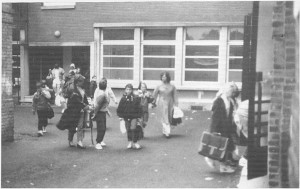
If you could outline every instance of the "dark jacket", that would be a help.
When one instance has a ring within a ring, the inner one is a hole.
[[[210,127],[210,131],[213,132],[221,133],[222,136],[229,137],[234,133],[235,133],[235,128],[233,122],[232,116],[233,110],[233,106],[231,102],[230,101],[230,106],[229,115],[227,116],[225,104],[222,98],[220,97],[214,101],[212,108],[212,114]]]
[[[140,102],[140,98],[135,95],[123,95],[123,96],[120,101],[117,110],[117,115],[122,118],[129,119],[140,118],[142,115],[142,108]]]
[[[81,110],[88,104],[87,96],[85,94],[83,98],[80,93],[77,89],[75,89],[68,101],[67,106],[67,108],[62,115],[60,120],[57,125],[57,128],[61,130],[69,129],[70,130],[75,130],[78,124],[79,119]]]
[[[93,98],[94,97],[94,93],[97,87],[97,85],[96,81],[92,80],[90,83],[89,88],[89,97]]]

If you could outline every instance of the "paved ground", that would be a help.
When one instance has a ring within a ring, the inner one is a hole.
[[[103,150],[97,150],[91,145],[90,134],[90,130],[86,130],[84,144],[89,147],[84,150],[68,147],[67,140],[67,131],[61,131],[57,129],[55,125],[61,116],[59,109],[55,109],[56,114],[54,118],[50,120],[50,124],[47,129],[48,133],[42,137],[37,137],[36,133],[37,127],[37,117],[32,115],[30,107],[19,107],[15,108],[15,141],[10,143],[2,143],[1,182],[1,187],[27,188],[28,187],[40,188],[45,187],[56,187],[81,188],[86,187],[95,188],[122,187],[131,188],[135,187],[142,188],[150,187],[155,188],[232,188],[236,187],[239,177],[240,171],[232,174],[222,174],[215,172],[208,167],[204,161],[203,157],[197,154],[198,143],[202,132],[208,128],[210,112],[196,111],[189,111],[185,112],[184,124],[172,130],[172,137],[169,139],[164,138],[161,132],[161,127],[153,110],[150,111],[151,116],[147,127],[145,131],[145,139],[139,143],[144,147],[140,150],[126,150],[127,142],[126,136],[121,134],[119,130],[119,123],[114,109],[112,108],[113,116],[107,119],[108,128],[105,137],[105,141],[107,145]],[[94,130],[94,140],[97,134]]]

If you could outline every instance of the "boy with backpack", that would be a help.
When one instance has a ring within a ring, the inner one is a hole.
[[[125,93],[121,99],[118,106],[117,110],[117,114],[120,118],[120,120],[124,120],[127,132],[127,137],[129,142],[127,147],[128,149],[132,148],[139,149],[142,147],[137,143],[139,139],[138,136],[138,130],[136,129],[138,124],[140,124],[140,119],[142,115],[142,110],[139,97],[133,94],[133,88],[132,84],[127,84],[125,87]]]

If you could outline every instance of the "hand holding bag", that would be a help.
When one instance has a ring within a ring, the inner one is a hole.
[[[201,139],[199,148],[198,152],[199,154],[212,159],[215,160],[221,161],[224,159],[229,139],[226,137],[224,137],[216,133],[203,132]]]

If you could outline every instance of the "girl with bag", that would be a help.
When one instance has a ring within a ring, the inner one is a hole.
[[[118,106],[117,110],[117,114],[120,118],[124,120],[127,132],[127,137],[129,142],[127,147],[128,149],[132,148],[139,149],[142,147],[137,143],[139,139],[138,136],[138,130],[136,129],[138,124],[140,124],[140,119],[142,115],[142,109],[140,103],[140,98],[137,96],[133,94],[133,88],[132,84],[127,84],[125,87],[125,93],[121,99]]]
[[[38,119],[38,136],[43,136],[43,135],[46,131],[46,127],[48,124],[49,105],[49,100],[51,97],[49,91],[44,88],[41,82],[37,82],[36,87],[37,87],[37,91],[33,95],[32,110],[34,116],[37,111]]]
[[[100,91],[98,94],[98,96],[96,98],[96,103],[93,105],[95,106],[94,111],[94,115],[92,116],[92,120],[95,120],[97,124],[97,136],[96,141],[97,143],[95,147],[95,148],[99,150],[104,148],[101,147],[106,146],[106,145],[103,141],[104,136],[106,131],[106,114],[108,113],[108,109],[107,108],[109,104],[110,100],[108,96],[105,91],[107,87],[107,83],[105,80],[101,80],[99,83],[99,87]]]
[[[149,103],[151,103],[155,100],[154,99],[149,91],[147,91],[147,87],[146,83],[141,81],[139,84],[138,89],[136,92],[137,96],[139,96],[141,100],[142,112],[141,121],[141,125],[138,126],[139,132],[139,139],[142,139],[144,136],[144,129],[147,125],[147,124],[149,117]]]

